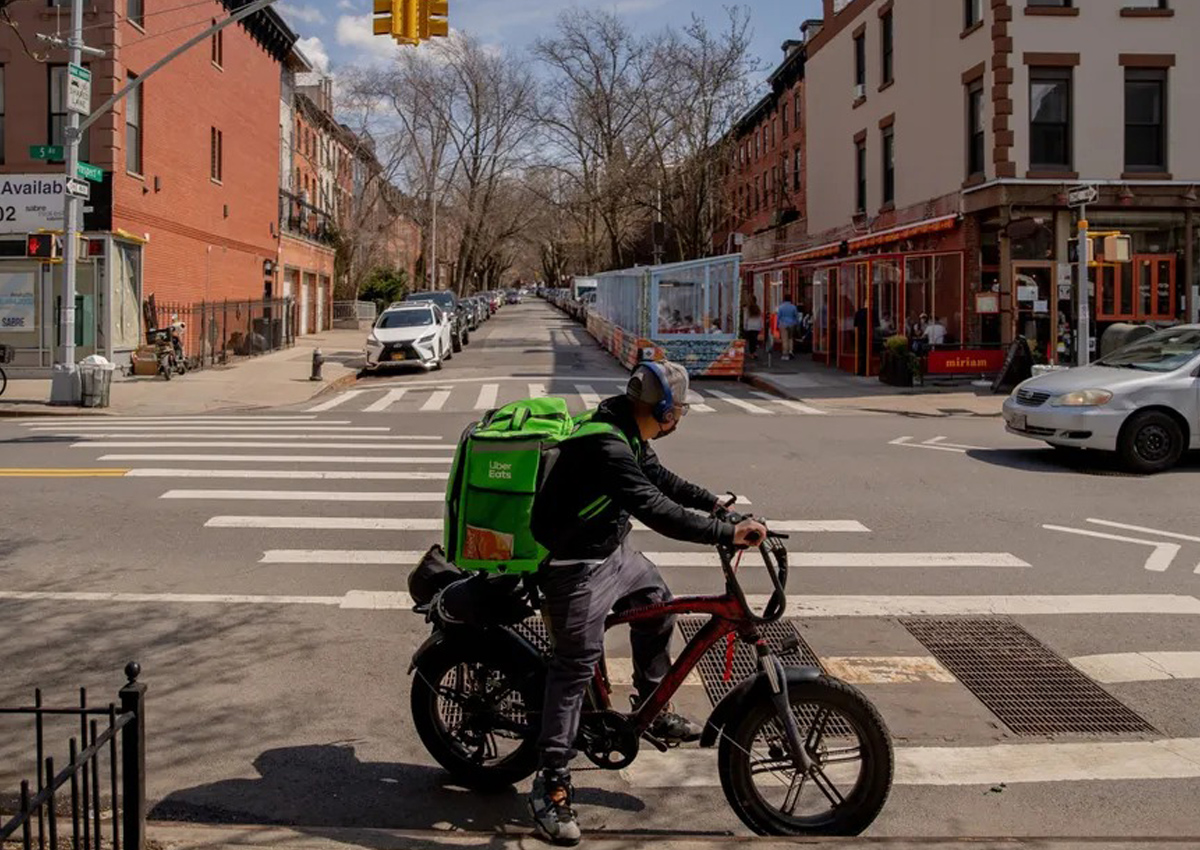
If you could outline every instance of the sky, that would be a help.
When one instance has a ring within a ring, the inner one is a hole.
[[[570,5],[617,11],[634,29],[656,30],[688,21],[693,12],[715,23],[724,19],[724,8],[734,0],[574,0],[570,4],[553,0],[450,0],[450,26],[473,34],[487,44],[523,52],[540,36],[552,34],[557,13]],[[398,48],[389,38],[372,36],[370,18],[371,0],[282,0],[275,6],[300,37],[299,47],[321,69],[335,71],[340,65],[387,60]],[[820,16],[821,0],[740,0],[751,9],[755,55],[761,60],[763,80],[782,58],[780,46],[785,39],[798,38],[801,21]]]

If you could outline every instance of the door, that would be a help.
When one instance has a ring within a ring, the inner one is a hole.
[[[1037,362],[1056,363],[1059,319],[1052,307],[1057,307],[1054,273],[1054,267],[1050,264],[1014,264],[1014,285],[1016,289],[1015,333],[1026,338]]]
[[[325,298],[326,286],[324,282],[325,278],[321,278],[322,282],[318,283],[317,288],[316,317],[316,331],[320,332],[326,329],[324,320],[325,314]]]
[[[1176,259],[1174,255],[1135,255],[1134,260],[1135,277],[1137,293],[1137,310],[1141,321],[1172,321],[1177,318],[1179,312],[1176,300],[1175,269]]]
[[[310,281],[307,275],[301,278],[300,289],[300,310],[299,333],[306,334],[310,332],[309,321],[309,287]]]

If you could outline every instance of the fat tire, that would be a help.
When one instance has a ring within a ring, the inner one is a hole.
[[[789,684],[790,704],[819,703],[831,706],[852,720],[861,733],[863,775],[842,809],[832,815],[827,822],[814,825],[801,825],[787,819],[762,798],[751,777],[749,751],[760,728],[777,715],[769,693],[752,703],[732,728],[726,727],[719,748],[718,768],[723,790],[730,805],[746,826],[759,835],[780,836],[854,836],[866,830],[882,810],[890,793],[893,773],[893,752],[889,732],[880,714],[857,688],[824,675],[818,679]]]
[[[7,385],[7,378],[6,374],[2,368],[0,368],[0,395],[3,395],[6,389]]]
[[[1122,467],[1131,472],[1148,475],[1164,471],[1176,465],[1184,451],[1185,437],[1177,422],[1169,415],[1159,410],[1149,410],[1137,413],[1128,419],[1121,431],[1118,441],[1118,454]],[[1148,460],[1139,454],[1137,446],[1138,436],[1145,428],[1156,427],[1164,429],[1171,442],[1166,456],[1158,460]]]
[[[413,677],[410,698],[414,726],[429,754],[461,784],[474,790],[497,790],[517,784],[535,773],[538,761],[536,722],[531,733],[500,766],[485,767],[463,758],[444,738],[437,716],[437,697],[432,685],[441,681],[450,668],[462,663],[481,663],[502,671],[522,684],[518,689],[529,712],[539,711],[542,697],[542,680],[536,676],[530,677],[528,665],[483,649],[472,648],[464,651],[460,643],[442,645],[431,650],[421,658]]]

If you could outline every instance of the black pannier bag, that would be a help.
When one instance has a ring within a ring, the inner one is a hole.
[[[425,554],[408,577],[408,591],[415,605],[420,606],[430,605],[438,593],[467,575],[447,559],[441,545],[433,545]]]

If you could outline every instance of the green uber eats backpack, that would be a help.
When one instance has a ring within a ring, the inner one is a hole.
[[[549,397],[516,401],[491,412],[465,430],[458,443],[447,487],[444,527],[445,549],[451,561],[461,569],[503,573],[530,573],[536,571],[548,552],[535,541],[530,528],[534,499],[553,465],[554,449],[568,439],[601,433],[613,433],[625,440],[625,435],[612,424],[591,422],[592,411],[573,419],[563,398]]]

